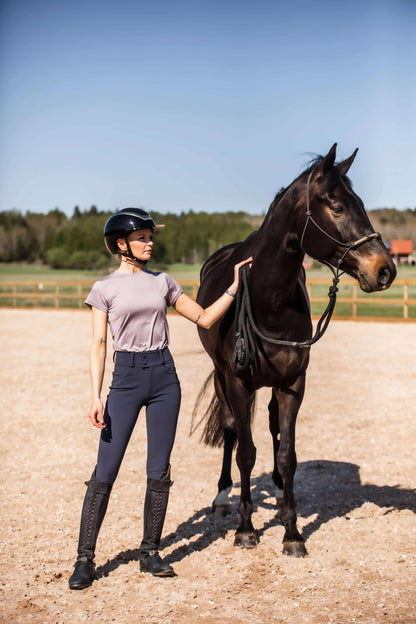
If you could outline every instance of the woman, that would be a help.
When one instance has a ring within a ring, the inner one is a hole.
[[[164,226],[156,224],[149,214],[139,208],[127,208],[117,212],[109,218],[104,229],[105,244],[110,252],[121,259],[119,269],[95,283],[85,302],[92,309],[93,335],[90,356],[90,370],[93,396],[89,416],[92,424],[100,429],[101,433],[96,466],[89,482],[82,509],[77,561],[69,583],[70,589],[83,589],[91,585],[95,572],[94,558],[97,538],[107,507],[112,487],[117,475],[140,409],[146,405],[147,445],[147,487],[144,505],[144,530],[140,550],[140,570],[157,576],[173,576],[174,572],[171,566],[160,558],[158,550],[167,507],[170,485],[170,457],[175,435],[181,395],[173,360],[168,348],[169,336],[166,314],[167,306],[173,306],[177,312],[202,327],[209,328],[224,315],[229,308],[237,291],[239,267],[252,259],[237,264],[234,269],[234,281],[221,297],[205,310],[183,293],[179,284],[165,273],[153,273],[144,268],[151,256],[153,246],[152,233]],[[105,408],[100,398],[106,358],[107,322],[110,326],[115,349],[113,377]]]

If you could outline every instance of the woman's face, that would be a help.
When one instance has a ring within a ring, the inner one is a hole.
[[[141,260],[145,261],[150,259],[152,252],[153,244],[153,231],[149,228],[133,231],[128,237],[128,241],[133,255]],[[117,243],[121,251],[127,251],[127,246],[124,239],[118,239]]]

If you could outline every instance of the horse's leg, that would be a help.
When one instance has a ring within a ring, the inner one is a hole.
[[[279,405],[274,391],[268,406],[269,414],[269,429],[272,436],[273,446],[273,471],[272,478],[276,488],[276,498],[278,502],[281,502],[283,495],[283,482],[277,466],[277,456],[280,444],[279,437],[280,430],[279,425]]]
[[[219,516],[224,516],[229,512],[230,506],[229,495],[232,488],[231,470],[232,454],[236,438],[236,434],[233,430],[226,428],[224,432],[223,460],[221,474],[218,483],[218,493],[213,502],[212,507],[212,511]]]
[[[280,439],[280,445],[277,458],[278,469],[283,481],[283,503],[280,515],[285,531],[283,542],[283,554],[304,557],[307,553],[304,541],[297,528],[297,519],[293,489],[293,485],[297,462],[295,448],[295,428],[297,415],[303,398],[305,383],[305,376],[303,373],[291,387],[285,390],[275,390],[279,405]]]
[[[235,535],[234,545],[243,548],[252,548],[256,546],[258,541],[251,519],[253,508],[251,497],[250,484],[251,473],[255,463],[256,453],[256,449],[253,442],[251,431],[251,396],[241,381],[235,378],[235,376],[231,376],[227,381],[227,398],[235,418],[237,429],[237,438],[238,442],[236,456],[237,464],[240,472],[241,482],[241,487],[240,500],[238,508],[240,518],[240,522]]]
[[[212,504],[212,511],[219,516],[224,516],[229,512],[230,506],[229,495],[233,486],[231,475],[232,452],[235,444],[236,436],[235,430],[230,427],[225,426],[223,433],[223,459],[222,468],[218,484],[218,492]],[[221,406],[222,414],[222,421],[231,424],[233,420],[232,414],[228,407],[223,387],[224,379],[219,370],[216,369],[214,380],[216,394]]]

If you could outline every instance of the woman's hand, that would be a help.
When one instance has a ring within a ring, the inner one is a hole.
[[[100,429],[107,427],[104,421],[103,406],[101,399],[97,398],[92,401],[91,407],[89,413],[89,417],[93,425]]]
[[[243,266],[248,263],[250,263],[250,267],[253,260],[253,259],[254,258],[250,257],[245,260],[239,263],[234,266],[234,281],[232,285],[231,284],[230,289],[231,291],[236,293],[238,288],[239,280],[239,269]]]

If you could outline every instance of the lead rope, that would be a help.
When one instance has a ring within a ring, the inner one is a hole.
[[[248,275],[250,270],[248,265],[244,265],[240,268],[239,283],[237,294],[235,314],[234,348],[233,361],[238,370],[244,370],[255,363],[257,348],[254,334],[268,343],[286,346],[304,348],[309,347],[320,339],[325,332],[331,319],[336,303],[336,294],[338,290],[337,285],[339,281],[339,273],[334,271],[334,277],[328,293],[329,301],[327,307],[318,322],[314,336],[308,340],[302,341],[293,341],[278,339],[267,336],[260,331],[256,324],[251,304],[248,282]]]

